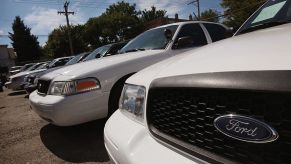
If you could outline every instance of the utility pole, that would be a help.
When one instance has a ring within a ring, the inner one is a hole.
[[[198,12],[197,16],[198,14],[197,20],[200,20],[201,15],[200,10],[200,0],[195,0],[189,3],[188,4],[188,5],[193,4],[194,4],[195,7],[196,5]],[[196,15],[195,12],[194,15]]]
[[[64,6],[64,10],[66,11],[58,11],[58,14],[64,14],[66,17],[67,26],[68,30],[68,36],[70,49],[71,55],[74,55],[72,42],[71,35],[71,29],[70,27],[68,15],[72,14],[73,16],[74,14],[74,12],[70,12],[68,11],[68,7],[70,2],[66,1],[65,0]]]

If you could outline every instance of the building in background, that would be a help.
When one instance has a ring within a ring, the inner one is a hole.
[[[17,56],[13,48],[8,48],[8,45],[0,45],[0,80],[3,82],[5,82],[9,71],[11,67],[15,65],[15,60]]]
[[[13,48],[8,48],[8,45],[0,45],[0,67],[7,67],[9,69],[13,66],[15,65],[15,60],[17,56],[16,53],[15,53]]]

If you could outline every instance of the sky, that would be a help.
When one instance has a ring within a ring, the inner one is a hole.
[[[31,33],[37,36],[41,46],[43,46],[48,38],[48,34],[55,28],[61,25],[65,25],[66,23],[64,15],[58,15],[57,12],[63,10],[63,6],[64,0],[1,0],[0,5],[0,44],[7,44],[11,48],[11,41],[8,37],[8,32],[12,32],[11,26],[15,16],[20,16],[24,21],[25,25],[31,28]],[[151,9],[149,8],[154,5],[158,9],[166,10],[168,17],[173,18],[176,12],[180,18],[188,19],[189,15],[197,12],[197,8],[193,4],[187,5],[193,0],[123,0],[133,5],[135,2],[137,10]],[[69,16],[70,24],[84,24],[89,18],[94,17],[100,16],[105,10],[108,6],[121,0],[70,0],[69,10],[75,12],[75,14]],[[214,9],[222,13],[222,9],[219,4],[221,0],[200,0],[201,11],[208,9]]]

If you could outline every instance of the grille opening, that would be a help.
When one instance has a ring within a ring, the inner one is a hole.
[[[46,80],[38,80],[37,87],[37,91],[39,94],[43,94],[46,95],[48,91],[50,85],[50,81]]]
[[[291,93],[257,91],[237,90],[215,89],[183,88],[153,88],[149,90],[147,106],[147,120],[149,129],[153,136],[179,149],[195,156],[198,153],[194,151],[200,149],[204,151],[220,158],[237,163],[290,163],[291,159]],[[279,134],[279,139],[270,143],[258,144],[239,141],[226,136],[219,132],[213,125],[214,119],[224,114],[236,114],[243,115],[257,119],[266,123],[274,127]],[[207,160],[214,160],[207,154]]]

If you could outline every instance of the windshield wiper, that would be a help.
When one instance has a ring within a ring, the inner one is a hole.
[[[137,49],[132,49],[124,51],[124,53],[131,52],[141,51],[145,51],[147,49],[141,48],[135,48]]]
[[[263,29],[271,27],[280,25],[284,24],[289,23],[291,22],[290,20],[285,20],[283,21],[274,21],[261,24],[254,26],[252,26],[248,28],[244,29],[241,31],[240,31],[238,35],[254,31],[261,29]]]

